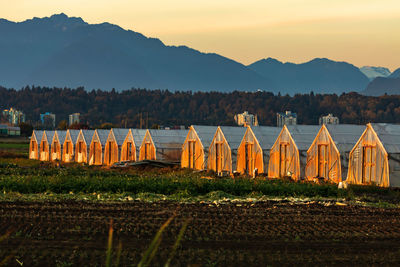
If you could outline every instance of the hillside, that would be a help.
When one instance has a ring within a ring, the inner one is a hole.
[[[400,123],[400,96],[389,96],[373,97],[352,93],[338,95],[330,94],[298,94],[294,96],[276,95],[266,92],[233,92],[229,93],[211,92],[199,92],[195,93],[187,92],[174,92],[155,90],[141,90],[137,89],[120,92],[113,91],[107,92],[98,90],[89,92],[82,89],[43,88],[37,87],[25,88],[21,90],[12,90],[0,87],[0,110],[12,107],[23,110],[26,114],[27,120],[35,124],[39,119],[39,114],[49,111],[56,114],[56,123],[68,119],[68,115],[75,112],[81,113],[81,122],[86,123],[94,127],[107,122],[119,127],[139,127],[141,117],[150,128],[154,124],[167,126],[200,124],[209,125],[234,125],[234,115],[247,110],[251,113],[258,115],[258,120],[261,125],[276,125],[276,113],[290,110],[298,114],[298,124],[317,124],[320,116],[332,113],[339,118],[341,123],[364,124],[370,122],[377,122]]]
[[[340,94],[344,92],[359,91],[363,90],[367,85],[369,81],[367,77],[356,67],[346,62],[337,62],[322,58],[318,58],[302,64],[284,63],[272,58],[268,58],[256,62],[248,66],[248,67],[264,77],[268,77],[276,90],[292,93],[303,92],[308,92],[312,91],[322,93],[335,93]]]
[[[160,40],[153,38],[148,38],[139,33],[123,29],[115,25],[107,23],[93,25],[85,22],[80,18],[69,17],[64,14],[43,18],[35,18],[18,23],[11,22],[6,20],[0,20],[0,57],[3,61],[0,65],[0,86],[19,88],[31,84],[46,86],[71,87],[83,86],[88,89],[99,88],[107,90],[114,88],[118,90],[136,87],[155,89],[186,90],[216,90],[221,91],[271,89],[268,80],[239,63],[216,54],[206,54],[184,46],[166,46]]]
[[[384,94],[393,95],[400,95],[400,77],[398,78],[385,78],[379,77],[375,79],[367,86],[367,87],[363,93],[366,95],[375,96],[379,96]]]

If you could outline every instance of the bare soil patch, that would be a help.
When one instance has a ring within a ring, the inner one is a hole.
[[[51,265],[98,266],[105,264],[106,251],[109,223],[112,218],[114,227],[114,255],[117,251],[118,243],[122,244],[120,266],[137,264],[159,228],[172,214],[177,213],[176,217],[164,232],[161,247],[151,265],[159,266],[165,263],[180,229],[187,218],[191,219],[181,245],[173,261],[173,265],[229,266],[306,265],[393,264],[400,263],[400,210],[365,207],[312,204],[298,204],[271,201],[252,203],[234,203],[226,204],[162,202],[150,203],[135,201],[124,203],[107,203],[95,202],[63,201],[61,202],[0,202],[0,235],[10,233],[0,244],[0,261],[7,258],[7,265],[19,266],[18,260],[26,266],[38,265],[43,266]]]

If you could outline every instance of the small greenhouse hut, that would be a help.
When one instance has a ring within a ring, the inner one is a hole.
[[[50,155],[51,161],[56,161],[56,160],[60,161],[62,157],[62,144],[64,143],[66,135],[66,131],[60,130],[56,130],[52,140],[51,143],[51,151]]]
[[[210,145],[208,155],[207,166],[208,170],[212,170],[218,173],[227,172],[232,174],[236,167],[237,151],[245,133],[248,127],[246,127],[218,126]]]
[[[107,138],[104,150],[104,164],[108,166],[120,161],[119,158],[122,146],[130,131],[129,129],[117,128],[112,128],[109,132],[108,138]]]
[[[128,161],[135,161],[137,160],[137,156],[139,153],[139,149],[140,145],[142,142],[147,131],[148,130],[142,129],[129,129],[129,132],[124,141],[121,147],[121,151],[120,160],[121,162]]]
[[[41,140],[43,136],[43,131],[41,131],[33,130],[33,131],[32,135],[30,139],[29,152],[29,159],[33,159],[38,160],[39,158],[39,146],[41,142]]]
[[[383,187],[400,187],[400,125],[388,124],[383,123],[375,124],[368,124],[361,136],[351,151],[349,157],[349,169],[346,181],[350,184],[368,185],[372,184]]]
[[[66,134],[64,142],[62,145],[63,149],[62,150],[62,161],[67,163],[72,162],[74,161],[75,149],[74,150],[80,131],[78,130],[72,130],[70,129],[66,131]]]
[[[348,160],[348,156],[354,145],[361,135],[365,128],[365,126],[361,125],[337,124],[338,125],[329,124],[327,125],[322,125],[307,153],[307,162],[305,170],[305,177],[310,180],[318,177],[322,177],[332,182],[337,183],[341,182],[347,174]]]
[[[207,165],[208,150],[217,129],[217,126],[204,126],[192,125],[190,127],[183,145],[182,147],[181,164],[181,168],[189,168],[198,170],[202,170],[206,169]]]
[[[186,130],[167,130],[151,129],[147,131],[140,147],[139,160],[153,160],[169,162],[180,162],[181,159],[182,147],[183,144],[188,131]]]
[[[49,161],[50,159],[50,149],[52,140],[55,133],[55,131],[47,131],[47,130],[43,132],[43,133],[40,145],[40,160],[43,161]]]
[[[252,175],[256,168],[258,173],[262,173],[266,172],[266,167],[269,161],[269,153],[282,128],[266,126],[258,126],[256,127],[248,127],[239,146],[237,154],[237,166],[236,171],[242,174]]]
[[[305,176],[305,168],[307,161],[307,150],[311,145],[320,127],[316,125],[291,125],[287,126],[285,124],[270,151],[270,156],[268,168],[268,176],[272,178],[277,178],[290,177],[293,179],[297,180]]]
[[[102,165],[105,161],[104,154],[104,150],[106,143],[110,130],[100,129],[96,129],[90,144],[89,161],[89,165]]]
[[[75,148],[75,162],[80,163],[88,163],[89,154],[89,150],[91,142],[92,139],[95,131],[93,130],[80,130],[79,134],[76,141]]]

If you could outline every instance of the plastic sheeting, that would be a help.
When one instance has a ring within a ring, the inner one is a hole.
[[[180,162],[181,158],[182,148],[184,141],[188,132],[187,130],[163,130],[152,129],[148,130],[140,148],[140,157],[144,159],[156,160],[160,161],[171,162]],[[144,156],[147,152],[147,157]]]
[[[79,135],[80,130],[67,130],[65,137],[64,144],[63,142],[62,157],[62,161],[67,162],[67,163],[70,162],[74,161],[74,157],[75,153],[74,154],[74,149],[76,142],[77,139]]]
[[[136,149],[135,144],[132,133],[131,129],[129,129],[125,139],[124,140],[121,146],[120,153],[121,153],[120,157],[120,161],[136,161]]]
[[[49,159],[49,146],[46,140],[42,140],[40,144],[40,155],[39,159],[42,161],[48,161]]]
[[[247,129],[245,134],[238,149],[237,156],[237,171],[241,173],[247,173],[250,175],[252,175],[255,168],[257,168],[258,173],[264,173],[266,170],[266,164],[269,160],[269,152],[280,132],[282,128],[275,127],[263,126],[259,126]]]
[[[61,160],[61,145],[58,141],[54,140],[51,146],[51,160],[53,161],[57,160]]]
[[[41,143],[41,139],[43,135],[43,131],[40,131],[34,130],[30,141],[29,152],[29,158],[38,160],[39,158],[39,144]]]
[[[116,142],[111,140],[106,142],[104,150],[104,164],[108,166],[109,166],[117,162],[119,162],[118,153],[119,155],[119,150],[118,146]]]
[[[62,159],[62,144],[64,143],[66,136],[66,131],[56,130],[52,140],[51,147],[51,160],[53,161]]]
[[[91,144],[90,143],[89,161],[89,165],[102,165],[103,163],[103,154],[102,147],[99,141],[93,140]]]
[[[191,126],[187,135],[184,143],[182,147],[181,166],[183,168],[190,168],[200,170],[206,169],[207,156],[209,147],[215,133],[217,129],[217,126]]]
[[[95,130],[80,130],[79,134],[76,141],[75,148],[75,161],[79,163],[88,163],[88,159],[89,149],[88,149],[91,143],[91,141],[94,135]]]
[[[237,156],[237,166],[236,170],[240,173],[246,173],[250,175],[253,173],[254,169],[257,169],[259,173],[264,173],[263,151],[254,134],[250,127],[246,131],[242,141],[238,149]]]
[[[232,173],[236,168],[236,161],[237,151],[245,133],[248,127],[223,127],[218,127],[213,139],[209,148],[208,159],[207,165],[209,170],[213,170],[217,172],[227,172]]]
[[[139,152],[139,161],[146,160],[156,160],[156,149],[154,143],[152,139],[149,131],[146,131],[146,133],[141,144]]]
[[[119,162],[119,157],[122,146],[127,136],[130,132],[129,129],[113,128],[109,133],[109,135],[106,142],[104,150],[104,163],[107,165],[111,165],[117,162]]]
[[[277,139],[272,147],[270,151],[270,158],[268,168],[268,176],[272,178],[281,178],[287,176],[289,176],[295,179],[300,179],[300,161],[299,152],[297,147],[287,127],[285,125],[281,131]]]
[[[138,160],[139,156],[139,153],[140,147],[146,134],[147,130],[145,129],[130,129],[131,132],[133,137],[133,140],[135,148],[135,159],[133,160]]]
[[[50,159],[50,145],[52,141],[55,131],[43,131],[43,134],[40,145],[40,160],[43,161],[49,161]]]
[[[310,179],[318,177],[323,177],[333,182],[338,183],[342,180],[341,177],[341,162],[340,153],[336,146],[327,129],[323,124],[314,141],[310,147],[307,152],[307,161],[305,171],[305,175],[307,179]]]
[[[110,130],[95,130],[95,132],[93,136],[93,138],[90,144],[89,161],[89,165],[102,165],[103,163],[108,161],[102,157],[104,156],[103,149],[105,147]]]
[[[389,165],[388,154],[371,124],[368,124],[364,132],[350,153],[349,160],[349,169],[347,178],[347,182],[353,184],[375,184],[379,186],[386,187],[390,186],[389,177]]]

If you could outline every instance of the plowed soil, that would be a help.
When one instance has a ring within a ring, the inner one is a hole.
[[[226,266],[306,265],[321,265],[379,264],[396,265],[400,263],[400,210],[363,207],[314,204],[298,204],[273,202],[214,204],[201,203],[187,204],[172,202],[147,203],[141,202],[116,203],[70,202],[0,202],[0,237],[0,262],[4,261],[9,266],[33,266],[101,266],[105,264],[108,233],[111,218],[113,222],[113,260],[115,264],[119,243],[121,248],[120,266],[137,264],[160,226],[175,213],[176,217],[164,232],[160,248],[150,265],[156,266],[163,265],[168,258],[178,233],[187,218],[191,220],[171,265]]]

